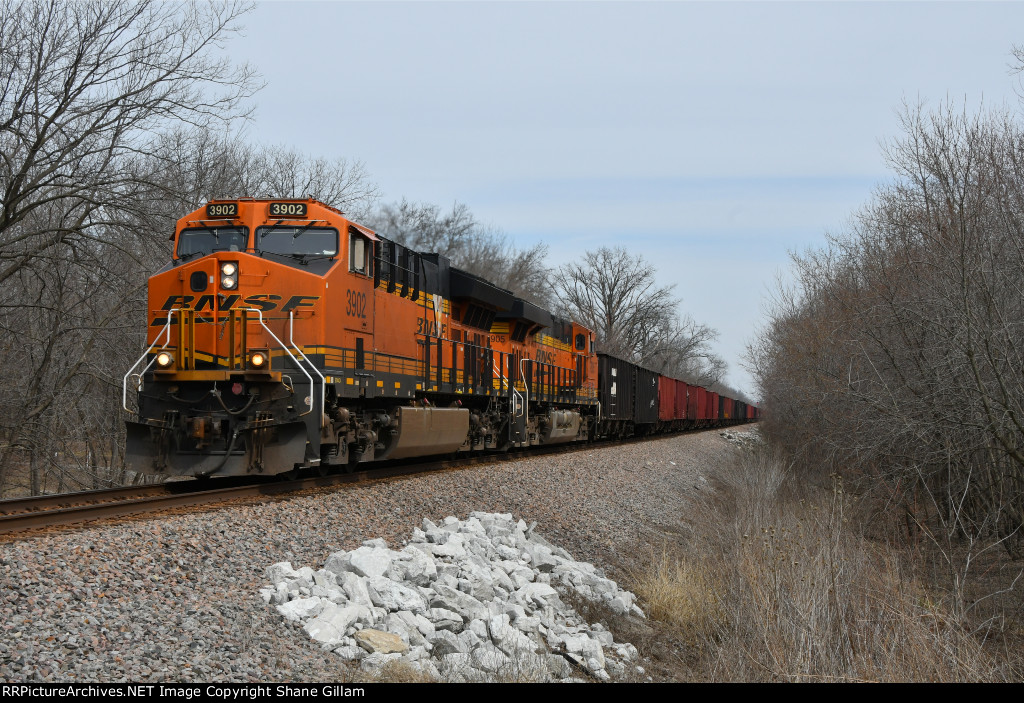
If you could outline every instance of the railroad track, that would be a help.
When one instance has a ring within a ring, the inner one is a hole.
[[[251,477],[233,477],[203,481],[177,481],[160,484],[40,496],[0,501],[0,535],[14,535],[47,528],[81,525],[101,520],[150,514],[175,509],[217,504],[240,499],[281,496],[307,490],[364,482],[379,481],[431,471],[460,469],[485,463],[496,463],[613,444],[603,441],[584,445],[563,444],[546,447],[534,447],[529,450],[426,461],[415,459],[376,466],[363,471],[306,477],[284,481],[272,476],[262,477],[257,482]]]

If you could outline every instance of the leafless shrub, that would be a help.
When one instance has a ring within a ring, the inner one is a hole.
[[[713,490],[695,498],[687,519],[690,531],[687,541],[654,561],[637,586],[651,615],[673,624],[698,655],[691,664],[690,677],[736,681],[941,681],[996,680],[1015,676],[1011,667],[985,651],[982,641],[956,620],[947,600],[917,579],[904,553],[864,537],[855,498],[846,492],[838,479],[828,488],[806,485],[777,458],[766,454],[737,453],[734,459],[713,468]]]
[[[1014,559],[1024,555],[1024,257],[1024,133],[1016,117],[1000,110],[970,114],[946,103],[930,113],[918,105],[903,107],[903,134],[884,146],[894,176],[841,232],[829,236],[827,249],[794,255],[797,285],[778,290],[766,329],[751,350],[752,364],[768,408],[765,432],[808,476],[823,466],[826,473],[838,471],[852,488],[873,498],[879,512],[899,512],[902,531],[889,535],[909,545],[927,544],[936,578],[948,592],[948,606],[959,623],[976,622],[977,597],[968,596],[979,566],[994,549]]]

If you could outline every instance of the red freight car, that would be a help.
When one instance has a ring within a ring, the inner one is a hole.
[[[684,382],[680,380],[675,380],[675,420],[685,420],[687,417],[687,393],[688,385]]]
[[[659,421],[665,423],[670,422],[676,418],[676,407],[675,380],[664,376],[659,376],[658,381],[659,413]]]

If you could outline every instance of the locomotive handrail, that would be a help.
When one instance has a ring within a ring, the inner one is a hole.
[[[125,411],[131,412],[127,405],[127,383],[129,378],[134,370],[146,357],[149,354],[159,341],[160,336],[166,332],[167,338],[161,349],[165,348],[169,345],[171,340],[170,331],[170,325],[173,318],[173,313],[177,312],[180,308],[173,308],[167,311],[167,320],[162,330],[158,334],[156,339],[147,349],[143,354],[130,368],[123,378],[123,406]],[[140,372],[143,374],[155,363],[156,357]]]
[[[519,396],[523,411],[524,423],[528,426],[529,418],[528,410],[529,396],[529,386],[525,376],[524,364],[530,360],[526,358],[522,358],[520,361],[520,374],[526,394],[525,402],[524,403],[522,397],[518,392],[518,390],[513,387],[515,391],[515,395]],[[527,435],[529,434],[527,429]]]
[[[497,372],[499,384],[499,393],[503,392],[505,388],[506,378],[503,373],[503,372],[498,363],[492,360],[491,367],[493,371]]]
[[[299,413],[298,417],[302,417],[312,411],[313,402],[312,397],[312,391],[314,384],[312,376],[306,371],[298,360],[287,347],[273,332],[264,322],[261,309],[255,308],[246,308],[246,312],[257,312],[259,323],[263,328],[291,358],[297,367],[307,378],[310,382],[310,387],[311,393],[309,401],[310,408],[305,412]]]
[[[321,382],[320,428],[324,427],[325,423],[326,410],[325,401],[325,392],[326,380],[324,376],[308,358],[302,351],[300,347],[296,345],[293,338],[294,326],[294,311],[289,311],[289,342],[302,358],[319,377]]]

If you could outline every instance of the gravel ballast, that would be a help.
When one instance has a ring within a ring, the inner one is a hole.
[[[328,492],[45,535],[0,544],[0,681],[156,682],[223,681],[334,681],[349,679],[345,664],[321,649],[300,629],[283,626],[283,616],[259,596],[268,563],[321,564],[332,552],[354,549],[373,537],[398,545],[426,518],[437,521],[475,511],[507,513],[531,523],[549,541],[594,564],[629,586],[625,569],[644,557],[637,547],[659,541],[659,534],[677,527],[687,494],[708,488],[701,469],[736,447],[716,430],[616,447],[596,449],[344,487]]]

